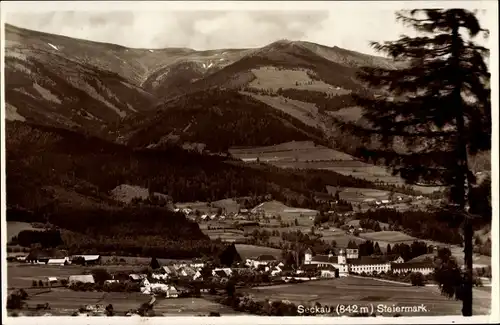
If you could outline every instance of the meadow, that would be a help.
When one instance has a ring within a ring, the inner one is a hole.
[[[333,95],[340,95],[349,94],[350,91],[338,87],[334,87],[320,80],[314,80],[309,77],[307,69],[298,69],[294,70],[288,69],[282,69],[271,67],[263,67],[258,69],[251,69],[255,79],[248,85],[252,88],[277,91],[279,88],[290,89],[297,89],[324,92]]]
[[[352,156],[336,150],[317,145],[310,141],[295,141],[267,147],[259,147],[231,148],[229,151],[233,157],[249,162],[256,161],[258,157],[260,162],[266,162],[275,166],[283,168],[312,169],[322,169],[334,171],[343,175],[347,175],[374,182],[380,182],[397,185],[403,185],[406,183],[398,176],[393,176],[389,170],[382,166],[377,166],[365,163]],[[441,188],[437,187],[428,187],[413,185],[413,188],[423,193],[431,193]]]
[[[112,304],[115,313],[119,316],[123,316],[130,310],[136,310],[144,303],[149,302],[152,296],[139,293],[95,292],[77,292],[62,288],[54,288],[50,291],[45,291],[38,294],[30,295],[27,301],[28,308],[34,308],[38,304],[42,304],[49,303],[51,308],[48,312],[58,315],[69,315],[81,308],[87,305],[95,305],[97,304],[105,306]],[[190,316],[207,315],[211,312],[218,312],[221,314],[235,314],[235,312],[227,307],[203,298],[185,298],[165,299],[157,298],[154,308],[155,315],[162,316]]]
[[[281,258],[281,250],[273,248],[253,245],[241,244],[236,244],[235,247],[243,261],[247,258],[254,257],[255,257],[266,254],[267,255],[271,255],[277,258]]]
[[[370,306],[374,305],[375,310],[379,304],[387,306],[413,306],[422,304],[428,308],[428,313],[400,313],[407,316],[461,315],[461,302],[449,299],[440,294],[437,287],[414,287],[410,285],[383,282],[373,279],[350,276],[348,277],[329,280],[313,281],[297,284],[288,284],[276,286],[245,289],[243,290],[258,300],[268,299],[273,300],[286,300],[299,305],[312,305],[318,302],[322,305],[335,306],[339,304],[347,305]],[[484,315],[489,313],[491,308],[491,295],[486,291],[475,290],[474,311],[476,315]],[[386,313],[381,316],[393,316],[395,313]],[[330,316],[338,316],[335,312]],[[380,316],[381,312],[376,314]]]
[[[7,234],[7,243],[13,238],[11,237],[17,236],[21,231],[28,230],[43,230],[38,228],[34,228],[30,223],[24,222],[11,221],[7,221],[6,223],[7,227],[6,226]]]

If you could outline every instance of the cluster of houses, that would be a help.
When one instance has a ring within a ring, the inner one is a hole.
[[[66,251],[55,249],[32,249],[28,254],[24,253],[20,253],[10,256],[9,260],[29,263],[32,264],[57,265],[66,265],[73,264],[92,265],[101,264],[101,255],[77,255],[69,256]]]
[[[250,258],[246,260],[246,265],[250,267],[267,271],[272,275],[279,275],[286,271],[291,271],[298,275],[311,271],[316,271],[322,277],[344,277],[350,274],[360,274],[364,273],[368,274],[386,272],[400,273],[419,272],[425,275],[434,272],[434,265],[430,262],[425,261],[421,262],[404,262],[403,258],[399,255],[381,256],[359,256],[358,248],[352,247],[337,250],[337,256],[331,252],[327,255],[314,255],[310,248],[305,252],[302,266],[295,270],[290,268],[286,269],[282,262],[277,261],[272,255],[262,255],[255,258]]]

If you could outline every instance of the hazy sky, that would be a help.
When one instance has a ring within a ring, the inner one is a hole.
[[[338,6],[333,1],[329,7],[321,10],[313,8],[308,11],[282,11],[273,10],[251,11],[246,10],[232,11],[183,11],[159,10],[149,11],[147,6],[139,10],[99,12],[95,11],[79,11],[26,12],[6,13],[6,22],[21,27],[95,41],[100,41],[141,48],[186,47],[200,50],[219,48],[237,48],[260,47],[279,39],[304,40],[331,46],[336,46],[371,54],[376,54],[369,46],[369,41],[394,40],[404,33],[413,34],[394,20],[395,8],[377,8],[377,2],[363,6]],[[481,15],[482,22],[487,25],[492,19]]]

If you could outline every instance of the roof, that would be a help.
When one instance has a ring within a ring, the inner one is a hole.
[[[358,259],[351,259],[348,261],[350,264],[359,265],[371,265],[382,264],[386,264],[390,263],[390,259],[387,258],[382,256],[380,257],[363,256]]]
[[[392,263],[391,266],[392,269],[402,269],[409,268],[407,269],[418,268],[434,268],[434,264],[432,262],[426,261],[420,261],[422,262],[417,262],[397,263]]]
[[[358,249],[358,247],[355,242],[351,241],[350,241],[347,246],[348,249]]]
[[[338,263],[338,258],[337,256],[319,255],[315,255],[317,256],[312,257],[312,261],[316,262],[333,263]]]
[[[63,264],[68,260],[65,258],[51,258],[46,262],[49,264]]]
[[[258,256],[256,260],[259,261],[274,261],[277,259],[274,256],[266,254]]]
[[[179,272],[184,271],[188,276],[192,276],[196,274],[196,271],[193,269],[189,267],[184,267],[180,269]]]
[[[306,249],[305,254],[312,254],[312,252],[311,248],[307,248],[307,251]]]
[[[95,282],[94,279],[93,275],[71,275],[73,276],[69,276],[68,280],[70,283],[74,282],[93,283]]]
[[[163,269],[165,273],[175,275],[175,269],[171,266],[164,265],[166,266],[162,266],[162,270]]]
[[[68,256],[66,252],[60,250],[54,249],[44,249],[46,250],[38,249],[32,249],[26,258],[28,260],[49,259],[62,259]]]
[[[392,261],[396,260],[400,257],[402,257],[398,254],[390,254],[392,255],[387,255],[387,260]]]
[[[73,255],[72,258],[83,257],[85,261],[91,261],[98,260],[100,257],[100,255]]]
[[[227,277],[226,271],[225,273],[223,270],[217,270],[213,272],[215,273],[215,274],[220,277]]]

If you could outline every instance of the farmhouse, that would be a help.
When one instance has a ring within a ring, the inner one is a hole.
[[[229,278],[232,274],[233,272],[231,268],[216,268],[212,270],[212,274],[214,277],[225,278]]]
[[[162,266],[163,273],[171,277],[177,275],[177,273],[174,267],[173,266],[169,266],[165,265],[166,266]]]
[[[48,250],[32,249],[28,255],[25,260],[26,262],[36,264],[49,264],[49,260],[51,264],[64,265],[65,263],[69,263],[69,259],[65,251],[57,250],[56,249]]]
[[[432,262],[430,261],[423,261],[421,262],[417,262],[397,263],[393,263],[391,266],[392,271],[395,273],[419,272],[425,275],[429,274],[433,272],[434,272],[434,266]]]
[[[101,256],[99,255],[73,255],[71,258],[72,261],[77,261],[78,259],[82,259],[82,263],[83,261],[85,265],[96,265],[101,263]]]
[[[326,265],[328,266],[321,266],[317,268],[320,270],[321,277],[330,278],[337,277],[340,275],[337,269],[331,265]]]
[[[62,258],[50,258],[47,262],[46,264],[51,265],[59,265],[61,266],[66,265],[70,263],[69,257],[66,257]]]
[[[264,254],[266,255],[261,255],[256,258],[251,258],[247,259],[245,264],[250,267],[257,268],[261,265],[267,266],[272,263],[276,262],[276,258],[274,256]]]
[[[185,266],[178,269],[177,272],[181,277],[189,277],[191,278],[195,276],[196,272],[195,270],[187,266]]]

